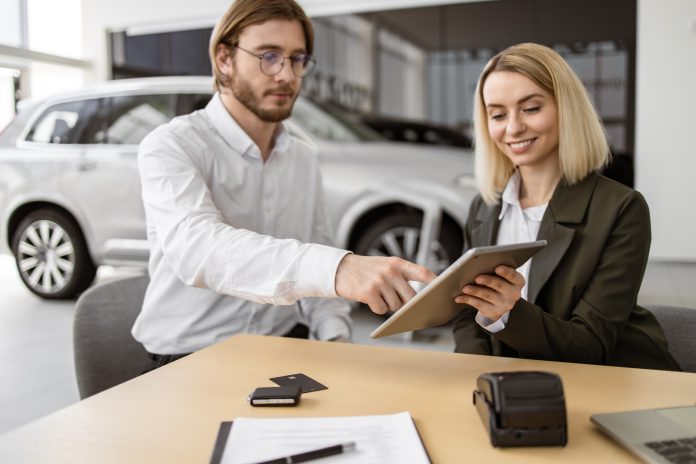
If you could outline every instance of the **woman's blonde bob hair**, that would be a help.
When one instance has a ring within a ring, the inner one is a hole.
[[[276,19],[295,20],[299,21],[304,31],[306,46],[306,53],[313,54],[314,30],[311,21],[297,2],[293,0],[236,0],[230,7],[216,25],[212,33],[209,46],[209,52],[214,79],[214,89],[221,92],[228,79],[220,70],[216,60],[218,46],[222,44],[232,49],[238,45],[239,38],[245,28],[271,20]]]
[[[593,171],[602,168],[609,160],[609,148],[605,132],[595,109],[580,79],[558,53],[548,47],[533,43],[524,43],[509,47],[492,58],[485,67],[479,79],[476,90],[474,110],[475,150],[475,173],[481,196],[486,203],[490,205],[498,203],[502,192],[515,168],[513,164],[497,146],[488,131],[488,115],[483,95],[483,88],[487,78],[494,72],[502,71],[519,73],[527,77],[554,97],[558,112],[559,146],[559,161],[563,179],[570,185],[581,180]]]

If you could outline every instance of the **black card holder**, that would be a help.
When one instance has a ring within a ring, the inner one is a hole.
[[[295,406],[300,403],[301,393],[301,388],[297,385],[289,385],[291,386],[273,387],[260,387],[255,389],[248,397],[248,402],[253,406],[269,406],[273,407],[284,406]]]
[[[567,442],[567,422],[565,402],[562,383],[559,376],[550,372],[528,371],[483,373],[477,380],[477,388],[473,393],[473,401],[484,425],[488,430],[492,446],[497,447],[530,446],[565,446]]]

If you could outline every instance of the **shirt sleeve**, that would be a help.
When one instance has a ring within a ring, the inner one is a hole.
[[[334,231],[332,230],[327,217],[324,199],[324,193],[321,173],[317,165],[315,173],[316,177],[316,182],[317,188],[315,194],[315,203],[314,218],[311,230],[311,235],[310,242],[316,244],[333,247],[335,246],[334,235]],[[333,286],[335,296],[335,275],[342,259],[348,254],[352,254],[352,252],[340,249],[341,253],[340,259],[334,262],[335,266],[330,267],[326,275],[332,280],[326,284]]]
[[[310,334],[320,340],[328,340],[340,337],[350,340],[352,331],[352,321],[350,317],[350,305],[346,300],[339,298],[330,299],[326,298],[306,298],[301,301],[301,307],[306,320],[309,324]],[[333,234],[326,215],[325,205],[323,199],[323,189],[317,187],[315,197],[315,207],[311,241],[315,243],[326,245],[333,245]],[[321,187],[321,175],[317,168],[317,185]],[[336,268],[331,275],[335,276]]]
[[[165,261],[185,285],[211,289],[217,292],[257,302],[283,305],[292,304],[302,297],[335,297],[335,272],[346,251],[319,244],[304,243],[291,239],[278,239],[227,225],[214,202],[201,169],[197,164],[202,162],[203,156],[196,156],[198,148],[187,142],[186,128],[166,126],[147,136],[139,148],[138,162],[143,199],[152,246],[159,247]]]
[[[501,331],[506,327],[510,312],[508,311],[495,321],[493,321],[482,314],[478,311],[475,317],[475,321],[484,329],[491,333],[496,333]]]

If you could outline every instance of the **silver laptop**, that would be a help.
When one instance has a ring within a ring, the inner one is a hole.
[[[598,414],[591,415],[591,421],[602,430],[648,463],[696,463],[696,406],[679,407]]]

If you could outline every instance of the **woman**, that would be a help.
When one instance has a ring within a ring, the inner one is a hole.
[[[455,301],[466,305],[455,319],[454,335],[458,352],[646,368],[679,370],[678,364],[668,352],[664,334],[654,316],[636,303],[650,247],[650,223],[648,207],[641,194],[596,173],[608,161],[609,151],[603,128],[580,80],[560,56],[550,48],[530,43],[513,46],[496,55],[486,66],[479,80],[475,96],[476,174],[481,193],[471,204],[465,235],[467,247],[547,239],[549,244],[518,270],[499,265],[495,275],[478,275],[476,283],[465,287]]]

